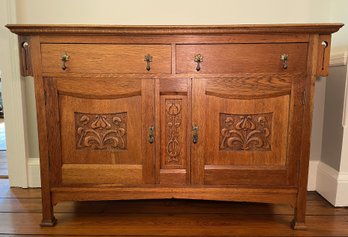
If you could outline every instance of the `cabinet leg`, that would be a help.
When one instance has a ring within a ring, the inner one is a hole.
[[[54,215],[54,211],[51,199],[51,196],[49,192],[44,192],[47,190],[42,190],[42,220],[40,226],[43,227],[52,227],[56,225],[57,221],[57,220]]]
[[[57,221],[57,220],[54,216],[50,219],[42,219],[40,226],[43,227],[52,227],[56,225]]]
[[[296,208],[295,207],[295,211],[294,218],[291,223],[291,227],[295,230],[304,230],[306,229],[305,220],[305,209],[298,210],[300,209]]]

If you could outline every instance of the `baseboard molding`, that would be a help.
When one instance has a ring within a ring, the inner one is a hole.
[[[342,66],[347,65],[347,52],[344,52],[340,53],[332,54],[330,58],[330,62],[329,65],[332,66]]]
[[[316,191],[319,193],[333,205],[336,207],[348,206],[348,172],[340,172],[322,162],[319,162],[318,169],[317,168]]]
[[[309,191],[316,191],[317,181],[317,172],[318,166],[320,162],[319,160],[312,160],[314,161],[310,161],[309,166],[308,182],[307,189]]]
[[[28,172],[28,186],[31,188],[37,187],[41,187],[40,170],[40,162],[39,158],[29,158],[27,162]]]

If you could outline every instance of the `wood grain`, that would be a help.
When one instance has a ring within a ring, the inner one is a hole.
[[[95,99],[113,99],[126,97],[139,96],[141,95],[141,79],[137,78],[100,78],[97,80],[94,78],[79,78],[72,77],[68,78],[59,78],[57,81],[57,89],[60,95],[64,95],[76,97]],[[93,87],[90,85],[93,84]]]
[[[96,44],[100,43],[109,44],[111,43],[116,44],[166,44],[176,44],[192,43],[196,44],[209,43],[277,43],[282,43],[286,42],[291,43],[308,43],[309,39],[309,33],[279,33],[269,34],[265,33],[255,34],[242,34],[232,34],[228,35],[228,38],[221,38],[221,35],[212,35],[208,34],[202,35],[152,35],[131,35],[133,36],[126,35],[118,36],[102,35],[98,35],[98,39],[92,37],[88,37],[76,35],[42,35],[41,37],[42,43],[85,43]],[[172,54],[172,59],[176,55]]]
[[[57,72],[64,73],[75,73],[87,71],[90,73],[101,73],[103,72],[116,73],[171,73],[171,49],[170,45],[121,45],[97,44],[99,45],[91,44],[41,44],[42,56],[42,72],[47,73]],[[146,63],[144,60],[144,55],[150,54],[153,58],[151,64],[151,68],[148,72],[146,69]],[[64,53],[70,56],[69,60],[66,64],[67,68],[64,72],[62,69],[61,57]]]
[[[298,161],[299,168],[298,171],[298,192],[297,201],[294,218],[292,225],[294,229],[305,229],[306,196],[307,192],[308,174],[310,151],[310,144],[313,109],[314,89],[315,84],[318,55],[319,35],[312,35],[310,39],[311,43],[311,47],[309,48],[307,72],[308,76],[303,82],[303,86],[306,93],[303,94],[304,104],[302,126],[307,129],[302,129],[301,138],[301,151],[300,158]]]
[[[278,203],[295,205],[297,192],[295,188],[283,187],[275,187],[271,189],[267,186],[262,188],[250,188],[250,185],[240,186],[235,187],[221,188],[225,186],[203,186],[179,187],[172,186],[167,187],[151,186],[151,185],[140,187],[122,187],[114,185],[110,187],[105,186],[85,187],[74,187],[70,186],[64,187],[58,187],[52,188],[54,203],[65,201],[82,201],[105,200],[124,200],[131,199],[135,200],[140,199],[170,199],[174,198],[179,199],[217,200],[224,201],[244,201],[270,203]]]
[[[209,135],[203,138],[206,144],[205,149],[205,164],[235,165],[238,166],[257,166],[261,167],[274,166],[281,168],[285,168],[288,158],[286,155],[287,147],[287,139],[289,108],[289,96],[274,97],[265,99],[244,100],[224,99],[211,96],[206,96],[206,104],[201,106],[206,108],[205,121],[201,126],[205,126],[206,131]],[[254,129],[238,128],[238,122],[245,123],[250,123],[249,126],[258,126]],[[265,147],[264,149],[256,148],[261,145]],[[222,115],[226,115],[226,119],[222,119]],[[231,147],[227,147],[231,140]]]
[[[74,185],[83,184],[106,184],[108,183],[125,185],[130,184],[142,184],[142,169],[143,169],[142,165],[120,165],[86,164],[64,164],[62,167],[62,185],[76,184]]]
[[[294,78],[294,74],[263,74],[252,73],[248,74],[244,74],[240,75],[236,74],[235,76],[221,78],[217,78],[214,80],[209,80],[206,89],[206,94],[209,95],[223,98],[236,99],[255,99],[275,97],[286,95],[291,93],[291,88]],[[298,77],[303,78],[307,75],[304,74],[298,74]]]
[[[156,105],[159,111],[159,117],[157,117],[160,132],[159,134],[160,163],[157,171],[159,174],[159,183],[161,184],[168,185],[189,184],[190,176],[189,177],[190,163],[190,142],[188,139],[188,133],[190,133],[190,99],[190,80],[181,78],[173,80],[173,79],[162,78],[157,80],[158,82],[158,89],[155,91],[160,95],[157,95]]]
[[[56,219],[53,212],[53,205],[51,193],[51,183],[55,182],[51,179],[50,170],[50,163],[48,139],[48,127],[46,126],[48,121],[46,115],[44,82],[43,82],[41,65],[40,64],[41,60],[41,56],[40,41],[39,36],[35,36],[30,38],[32,55],[31,53],[32,64],[31,62],[34,77],[37,80],[34,80],[36,107],[37,118],[38,134],[39,144],[40,166],[41,187],[42,195],[42,204],[43,208],[41,226],[54,226],[56,223]]]
[[[60,132],[63,139],[61,141],[62,151],[61,159],[63,164],[143,164],[142,142],[147,142],[147,134],[141,132],[143,125],[141,118],[137,115],[142,108],[141,103],[142,96],[133,96],[125,98],[115,99],[94,99],[73,97],[62,95],[59,99]],[[125,146],[123,149],[113,150],[108,146],[108,138],[119,142],[118,130],[111,126],[115,117],[119,114],[125,114],[126,126],[123,137],[121,138]],[[84,139],[86,149],[79,149],[79,139]],[[75,115],[81,114],[80,120]],[[82,118],[89,117],[88,121]],[[89,123],[83,126],[84,121]],[[96,127],[99,123],[100,127]]]
[[[58,186],[61,181],[62,175],[61,169],[62,165],[62,147],[61,140],[62,142],[61,132],[59,112],[59,103],[57,89],[57,80],[54,78],[44,78],[44,91],[46,111],[47,121],[47,128],[49,132],[47,135],[47,139],[51,142],[48,143],[48,154],[50,170],[50,181],[52,186]]]
[[[161,169],[160,172],[160,184],[164,185],[165,186],[176,186],[176,185],[180,186],[184,185],[188,183],[188,177],[187,170],[185,169],[176,169],[172,168],[170,169]]]
[[[239,90],[235,84],[241,84],[238,79],[232,78],[224,79],[205,79],[194,80],[194,87],[205,82],[205,87],[199,91],[194,91],[197,95],[197,108],[194,108],[193,113],[199,122],[200,132],[203,128],[206,134],[196,145],[202,149],[202,155],[197,157],[193,156],[194,167],[200,161],[199,177],[203,177],[204,184],[239,184],[262,185],[296,185],[291,181],[297,169],[288,170],[287,165],[297,161],[297,157],[287,157],[288,142],[287,131],[289,127],[296,127],[296,124],[289,124],[289,111],[291,92],[287,95],[276,97],[269,96],[268,98],[259,99],[257,94],[255,99],[250,97],[252,90]],[[268,87],[276,92],[278,81],[274,80],[272,84],[268,79]],[[240,99],[230,99],[229,94],[234,94],[235,87]],[[298,83],[293,76],[289,76],[287,84]],[[265,149],[259,149],[252,144],[258,144],[257,146],[265,146]],[[262,78],[262,75],[254,75],[249,78]],[[259,84],[255,83],[254,91],[258,91]],[[243,92],[247,95],[248,101],[242,97]],[[245,87],[252,87],[251,83]],[[281,92],[282,87],[278,87]],[[209,89],[212,93],[207,93]]]
[[[5,26],[14,33],[24,35],[36,34],[47,35],[72,34],[77,35],[88,35],[92,34],[109,35],[172,35],[181,35],[186,34],[190,35],[195,34],[216,34],[220,35],[227,34],[238,34],[243,33],[247,34],[266,33],[313,33],[330,34],[339,30],[344,25],[339,23],[323,23],[319,24],[249,24],[227,25],[193,25],[189,26],[181,25],[157,25],[147,26],[125,25],[72,25],[53,25],[43,24],[39,25],[17,24],[9,24]]]
[[[219,168],[210,165],[209,167],[205,166],[204,175],[204,183],[208,185],[229,185],[234,184],[243,185],[252,185],[256,186],[265,185],[269,186],[276,185],[287,185],[287,173],[285,169],[267,169],[267,171],[261,168],[257,169],[245,169],[247,168],[238,169],[238,167],[229,168],[228,166],[224,166],[223,169]],[[267,172],[267,175],[264,173]]]
[[[176,45],[176,69],[177,73],[253,73],[253,72],[262,73],[304,72],[306,72],[306,66],[307,44],[303,43],[299,43],[295,44],[217,44],[185,45]],[[200,53],[203,57],[203,61],[201,64],[201,70],[198,72],[196,70],[196,64],[194,61],[194,56]],[[279,57],[283,54],[288,54],[288,68],[284,70],[283,64]]]
[[[135,118],[141,118],[141,140],[138,142],[141,143],[142,160],[143,166],[143,177],[144,183],[151,184],[155,184],[155,144],[149,142],[149,128],[153,126],[156,132],[154,112],[155,112],[155,97],[154,92],[155,80],[142,80],[142,91],[141,110],[138,110],[141,114],[134,115]],[[139,136],[139,133],[134,133],[133,137]],[[154,140],[157,140],[156,136]]]

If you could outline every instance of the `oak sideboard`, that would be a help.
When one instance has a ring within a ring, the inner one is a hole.
[[[305,214],[314,87],[316,76],[327,76],[330,52],[331,34],[339,30],[342,24],[273,24],[267,25],[168,26],[61,25],[6,25],[10,30],[19,35],[21,75],[34,77],[39,138],[43,213],[42,226],[52,226],[56,223],[53,206],[59,202],[70,201],[140,199],[167,199],[171,198],[257,202],[290,204],[294,209],[293,229],[305,229]]]

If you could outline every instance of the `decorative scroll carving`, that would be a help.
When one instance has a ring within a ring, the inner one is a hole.
[[[165,114],[167,136],[166,139],[166,163],[176,165],[180,165],[181,161],[181,143],[182,143],[179,130],[182,123],[182,99],[165,99],[166,116]]]
[[[271,150],[271,133],[273,113],[255,114],[246,114],[242,115],[236,114],[228,114],[220,113],[220,150],[245,151],[262,151]]]
[[[127,150],[127,112],[122,113],[102,114],[97,114],[75,113],[76,142],[76,148],[79,149],[109,150]]]

